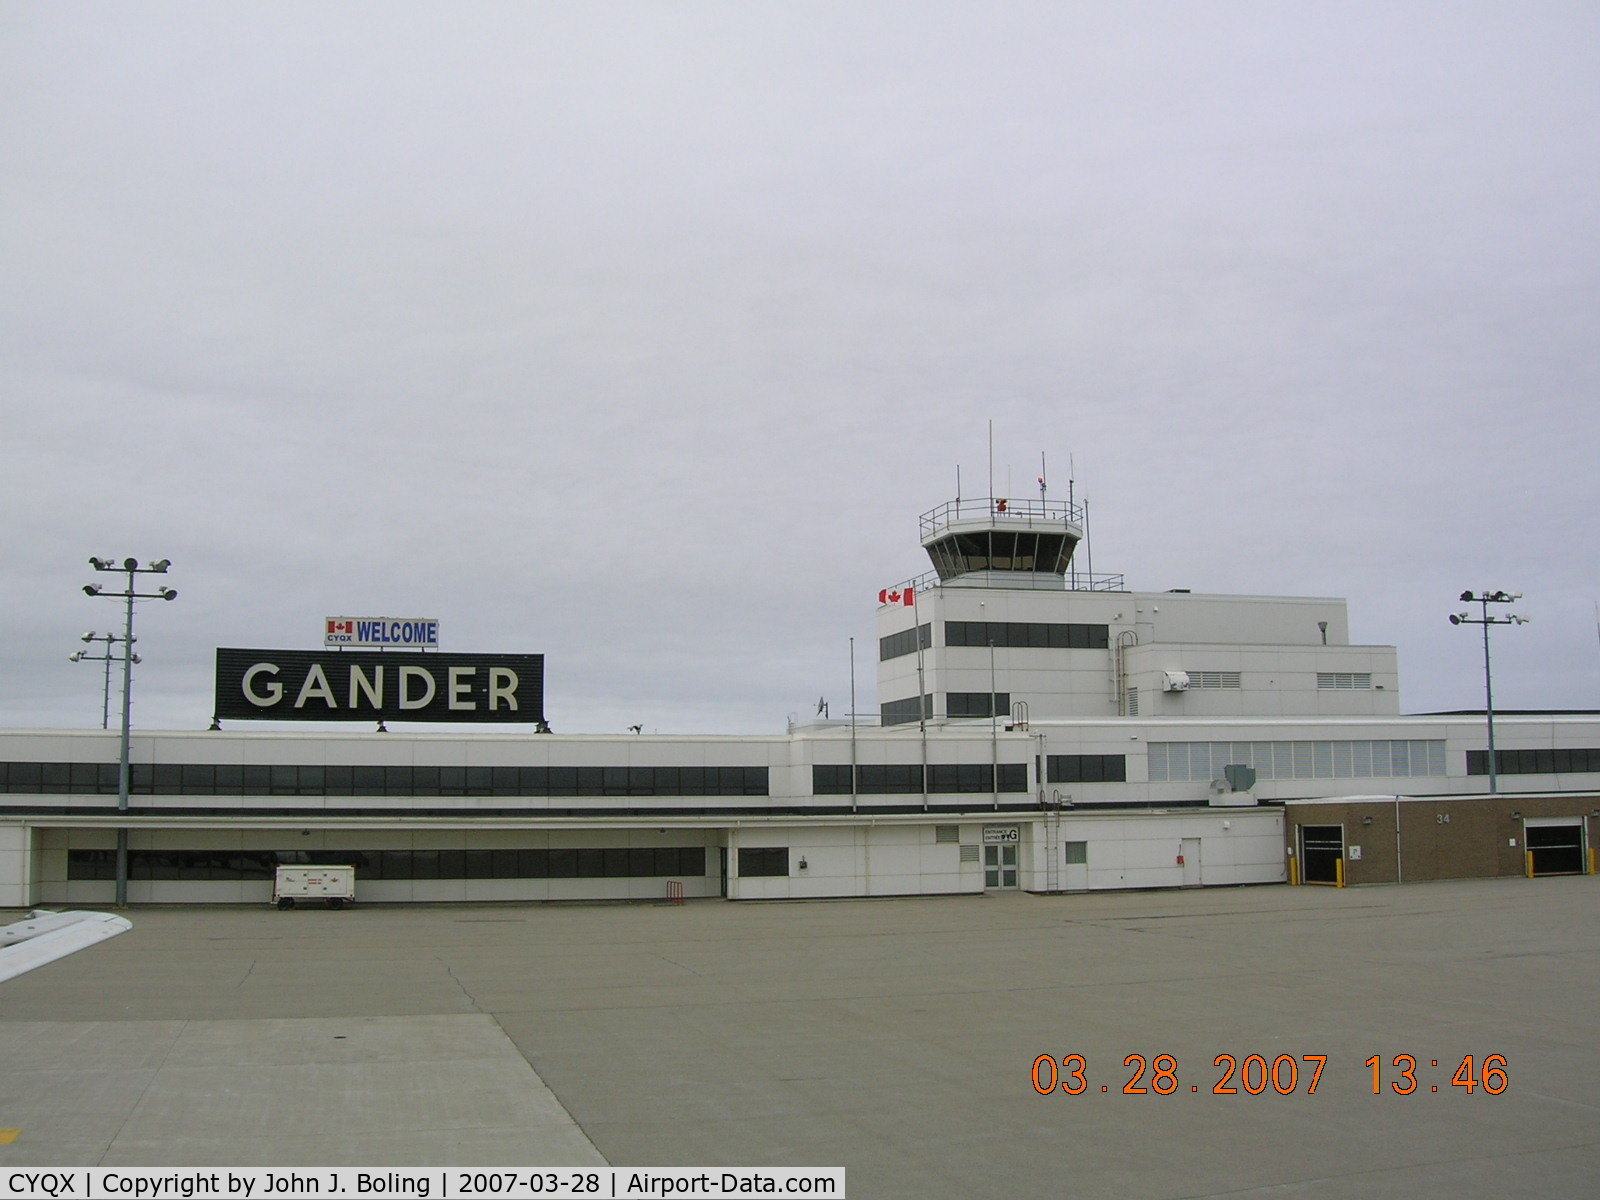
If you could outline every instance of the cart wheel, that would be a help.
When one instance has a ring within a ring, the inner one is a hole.
[[[284,896],[277,899],[277,906],[279,910],[287,910],[293,908],[295,902],[293,897]]]
[[[343,907],[344,901],[342,897],[329,897],[327,901],[327,906],[331,909],[337,910]]]

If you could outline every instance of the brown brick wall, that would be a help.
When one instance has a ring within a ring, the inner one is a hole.
[[[1588,848],[1600,843],[1600,795],[1512,796],[1401,799],[1399,803],[1399,871],[1397,875],[1396,806],[1395,802],[1334,800],[1288,804],[1285,808],[1285,831],[1289,853],[1298,854],[1298,828],[1303,825],[1343,826],[1345,847],[1344,874],[1346,885],[1492,877],[1524,875],[1526,869],[1523,818],[1572,817],[1584,821]],[[1350,847],[1361,846],[1361,858],[1353,862],[1348,856]]]

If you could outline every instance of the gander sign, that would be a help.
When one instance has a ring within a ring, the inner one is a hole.
[[[216,660],[215,715],[225,719],[468,722],[543,722],[543,655],[490,655],[400,652],[265,650],[218,648]]]

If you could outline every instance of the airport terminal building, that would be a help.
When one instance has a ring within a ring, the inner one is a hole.
[[[122,888],[129,902],[267,902],[277,865],[353,864],[359,901],[771,899],[1201,886],[1287,882],[1380,882],[1388,858],[1404,879],[1405,841],[1427,832],[1427,851],[1411,855],[1415,878],[1488,873],[1592,873],[1600,809],[1600,713],[1501,714],[1495,719],[1498,795],[1490,797],[1484,714],[1401,715],[1395,648],[1351,645],[1343,599],[1131,592],[1120,577],[1079,572],[1073,552],[1083,535],[1082,509],[1069,502],[986,498],[948,502],[920,518],[933,572],[879,593],[878,719],[822,720],[768,736],[563,735],[543,732],[541,656],[441,655],[408,650],[218,651],[218,729],[132,734],[126,808],[121,807],[119,734],[94,731],[0,730],[0,906],[113,904]],[[469,733],[367,732],[405,718],[460,721]],[[248,732],[248,717],[306,718],[308,732]]]

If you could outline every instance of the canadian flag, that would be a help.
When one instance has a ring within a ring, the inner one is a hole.
[[[345,621],[341,622],[330,619],[327,623],[327,631],[329,634],[342,633],[354,633],[354,621]]]
[[[879,597],[880,604],[914,606],[914,588],[908,587],[903,589],[896,588],[880,590]]]

